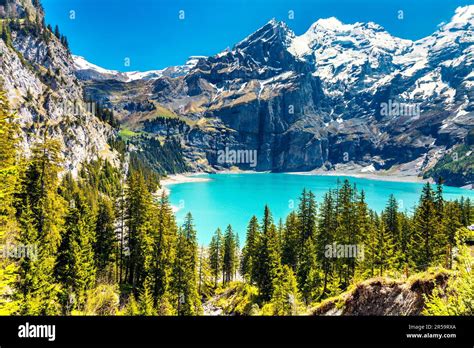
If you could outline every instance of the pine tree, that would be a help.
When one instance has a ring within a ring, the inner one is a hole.
[[[327,246],[332,245],[335,237],[334,233],[336,230],[337,217],[335,208],[335,203],[333,195],[331,191],[328,191],[325,195],[320,208],[320,214],[318,230],[318,234],[315,247],[318,263],[322,269],[323,275],[322,297],[326,294],[329,281],[332,275],[333,268],[332,265],[332,259],[327,257],[325,254]]]
[[[301,195],[300,200],[298,211],[298,218],[300,233],[300,238],[299,245],[301,254],[305,251],[303,250],[306,240],[310,238],[314,240],[316,233],[317,224],[316,207],[315,197],[313,193],[304,189]]]
[[[387,231],[387,232],[391,234],[391,239],[393,243],[393,247],[394,267],[400,270],[403,265],[403,256],[404,250],[402,249],[400,225],[400,218],[398,210],[398,204],[393,194],[391,194],[389,198],[388,202],[385,208],[383,216],[384,220],[384,225]]]
[[[118,257],[117,263],[119,284],[123,284],[125,280],[124,271],[125,273],[125,253],[124,255],[126,240],[126,233],[127,223],[126,225],[127,206],[126,208],[127,203],[125,187],[125,168],[122,166],[121,170],[123,171],[122,176],[120,180],[120,186],[116,205],[116,209],[118,213],[119,227],[119,237],[118,235],[119,243],[119,249],[117,253]]]
[[[157,208],[157,213],[152,215],[156,216],[156,221],[154,220],[152,228],[153,232],[152,265],[150,270],[153,286],[153,292],[154,304],[159,310],[159,314],[169,314],[171,311],[170,285],[172,276],[173,266],[176,250],[176,243],[178,230],[172,210],[165,192],[161,196],[159,204]]]
[[[94,246],[95,260],[98,273],[108,277],[111,281],[113,276],[113,269],[111,268],[116,258],[117,243],[115,233],[115,229],[114,225],[115,219],[115,215],[112,203],[108,198],[102,197],[98,203],[98,210],[95,225],[95,242]]]
[[[17,149],[19,129],[15,121],[14,115],[10,113],[8,103],[4,94],[0,92],[0,198],[0,245],[6,245],[17,238],[17,231],[18,227],[15,218],[14,193],[18,183],[20,167],[17,158]],[[11,295],[11,291],[14,286],[15,276],[14,274],[17,270],[16,264],[5,258],[0,258],[0,315],[6,315],[11,314],[16,311],[16,304]]]
[[[56,38],[60,39],[61,34],[60,33],[58,25],[55,25],[54,32],[54,36],[55,34]]]
[[[443,180],[440,178],[438,178],[436,187],[435,200],[435,204],[436,210],[438,217],[439,220],[441,220],[444,212],[444,206],[443,189],[443,185],[442,187]]]
[[[128,246],[129,252],[127,267],[127,275],[128,283],[132,285],[132,288],[135,292],[144,279],[145,273],[145,255],[141,252],[147,248],[148,238],[151,203],[152,199],[145,182],[143,175],[137,171],[132,171],[128,180],[127,205]]]
[[[414,231],[412,218],[405,213],[399,213],[400,229],[400,239],[399,248],[401,255],[401,259],[399,256],[399,261],[401,262],[401,266],[399,269],[403,270],[406,276],[408,276],[410,271],[415,268],[414,259],[415,261],[416,256],[413,252],[417,249],[414,246]]]
[[[18,205],[17,210],[20,215],[25,205],[26,198],[31,205],[35,227],[38,229],[38,236],[41,240],[41,244],[46,253],[52,254],[56,251],[60,241],[60,234],[63,222],[63,217],[65,213],[64,207],[66,206],[64,199],[59,194],[59,181],[58,176],[61,169],[60,145],[58,141],[52,139],[48,139],[47,134],[45,130],[42,142],[34,145],[32,150],[33,154],[22,180],[22,189],[18,195]]]
[[[19,290],[21,307],[20,314],[58,314],[59,308],[57,298],[59,294],[57,285],[54,281],[53,273],[59,244],[61,240],[61,232],[63,228],[66,202],[59,194],[59,182],[58,175],[61,169],[60,146],[56,140],[48,139],[46,130],[42,142],[38,143],[33,146],[31,158],[28,163],[25,172],[22,173],[16,199],[16,213],[20,226],[19,240],[25,245],[37,246],[37,259],[28,258],[21,260],[21,269],[17,285]]]
[[[358,229],[357,230],[358,235],[361,242],[368,236],[369,230],[369,223],[370,225],[369,219],[370,211],[366,202],[365,193],[362,189],[356,204],[357,224]]]
[[[233,280],[237,266],[236,243],[236,237],[230,224],[226,230],[224,236],[224,243],[223,266],[223,282],[224,284],[228,283]]]
[[[386,219],[383,211],[381,217],[375,217],[377,228],[376,242],[375,267],[379,276],[383,276],[386,272],[392,268],[394,264],[394,249],[395,247],[392,234],[388,229],[385,223]]]
[[[236,260],[234,270],[234,279],[237,279],[238,277],[238,273],[240,272],[241,266],[241,257],[242,257],[240,245],[240,238],[237,232],[235,234],[235,258]]]
[[[247,229],[246,243],[242,252],[242,256],[241,271],[247,280],[252,284],[256,282],[256,275],[258,266],[256,263],[258,258],[259,250],[259,246],[261,242],[261,235],[258,220],[254,215],[249,222]]]
[[[364,258],[360,265],[359,273],[362,275],[362,278],[370,278],[376,276],[377,267],[379,267],[378,260],[380,251],[379,248],[379,220],[377,214],[373,211],[369,209],[364,241]]]
[[[315,284],[309,279],[311,271],[317,267],[316,262],[316,252],[315,245],[317,230],[316,204],[314,194],[310,191],[303,190],[300,200],[298,212],[299,232],[299,253],[297,257],[298,261],[298,266],[296,271],[299,289],[301,290],[305,301],[308,301],[311,297],[309,288]]]
[[[280,262],[279,245],[277,233],[270,210],[267,205],[265,207],[263,220],[261,225],[262,227],[262,237],[259,244],[259,253],[256,261],[257,267],[256,278],[256,282],[260,292],[260,296],[263,301],[267,301],[270,300],[273,292],[273,281],[277,275],[277,272],[280,266]]]
[[[69,51],[69,44],[68,40],[66,36],[62,36],[62,38],[61,42],[66,50]]]
[[[95,226],[92,212],[79,192],[77,192],[74,199],[70,202],[70,206],[65,221],[65,231],[58,252],[55,268],[55,274],[57,279],[61,284],[64,291],[62,295],[63,310],[66,315],[75,309],[82,309],[86,299],[86,291],[91,288],[95,283],[96,270],[95,265],[93,245],[94,246]]]
[[[395,242],[399,239],[399,233],[398,210],[398,204],[393,194],[391,194],[388,201],[387,205],[384,211],[384,222],[386,227],[388,231],[392,236]]]
[[[470,225],[474,220],[474,207],[471,203],[471,199],[467,198],[465,204],[465,212],[466,210],[465,216],[466,222],[465,226]]]
[[[217,287],[218,281],[222,271],[223,255],[224,253],[223,238],[221,230],[218,228],[215,232],[211,240],[209,248],[209,261],[211,269],[211,273],[214,279],[214,287]]]
[[[287,265],[291,268],[293,272],[296,272],[299,262],[298,257],[300,253],[299,244],[299,223],[297,214],[295,212],[291,212],[287,217],[285,222],[285,226],[283,230],[282,241],[282,264]]]
[[[198,292],[197,255],[197,249],[196,232],[193,225],[192,215],[188,213],[185,218],[185,222],[179,232],[177,246],[176,257],[173,269],[173,273],[172,292],[173,290],[178,315],[196,315],[202,312],[201,301]]]
[[[151,279],[147,276],[140,291],[139,290],[138,304],[139,314],[145,316],[152,316],[157,314],[154,304],[151,287],[152,289]]]
[[[273,308],[273,315],[297,315],[300,304],[300,295],[298,291],[296,279],[291,268],[284,264],[278,271],[273,286],[274,289],[271,300],[271,304]]]
[[[338,191],[337,198],[337,216],[336,239],[337,244],[355,246],[359,240],[359,236],[357,236],[357,218],[356,209],[354,209],[356,193],[354,189],[351,187],[350,182],[346,179],[341,187]],[[338,258],[336,262],[336,266],[343,288],[347,287],[349,284],[355,271],[355,259],[347,257],[345,258]]]
[[[454,253],[454,249],[456,245],[456,238],[458,230],[462,227],[461,216],[461,210],[458,204],[454,202],[444,202],[444,211],[443,218],[441,224],[442,233],[446,239],[446,258],[445,267],[451,269],[453,266]]]
[[[299,247],[300,255],[303,251],[304,242],[307,236],[308,229],[307,226],[309,225],[308,220],[309,216],[308,211],[308,194],[305,188],[303,190],[299,200],[298,210],[297,211],[299,226],[300,233],[299,238]]]
[[[211,268],[209,262],[209,254],[207,249],[202,245],[199,251],[198,276],[198,293],[202,299],[207,299],[212,295],[213,291],[214,284],[214,280],[211,274]]]
[[[473,211],[473,207],[469,198],[467,198],[461,197],[460,201],[461,217],[461,221],[463,225],[464,226],[468,226],[473,222],[473,218],[474,214],[472,213]]]
[[[19,314],[24,315],[40,315],[43,311],[49,313],[42,306],[49,293],[48,284],[52,279],[50,273],[46,272],[37,255],[36,257],[24,257],[19,260],[18,280],[16,284],[18,301],[20,306],[19,309]],[[38,240],[38,234],[34,224],[34,217],[27,197],[25,206],[19,219],[19,223],[21,227],[21,233],[18,239],[18,243],[22,245],[35,245],[30,243]],[[55,291],[54,295],[58,295]]]
[[[321,295],[321,289],[320,289],[322,278],[319,272],[316,256],[317,255],[314,243],[312,238],[308,238],[305,243],[299,264],[297,276],[298,283],[298,287],[306,304],[307,304],[317,295]]]
[[[442,262],[445,249],[443,247],[444,237],[440,232],[440,224],[436,207],[435,196],[430,184],[428,182],[423,188],[422,194],[420,199],[420,203],[415,212],[414,222],[415,232],[415,245],[417,248],[417,252],[416,265],[419,270],[425,270],[431,265]]]

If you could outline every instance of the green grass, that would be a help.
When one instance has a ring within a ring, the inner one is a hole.
[[[216,290],[214,302],[216,306],[222,308],[224,313],[228,315],[250,315],[257,310],[258,306],[256,304],[258,289],[254,286],[241,282],[235,281],[223,288],[219,288]]]
[[[140,133],[138,133],[126,128],[124,128],[119,131],[119,135],[123,140],[127,140],[133,137],[140,135]]]

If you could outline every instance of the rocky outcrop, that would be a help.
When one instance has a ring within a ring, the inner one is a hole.
[[[6,91],[11,107],[17,115],[23,131],[22,146],[27,154],[34,143],[40,139],[46,130],[49,136],[58,139],[62,144],[65,168],[75,173],[82,162],[91,160],[99,156],[115,160],[115,156],[107,144],[108,138],[114,134],[111,127],[103,123],[93,114],[94,106],[86,104],[83,99],[84,92],[75,75],[74,63],[68,50],[60,40],[44,26],[42,8],[34,6],[30,0],[8,0],[7,5],[8,11],[3,11],[4,23],[8,23],[10,30],[7,40],[0,40],[0,64],[1,88]]]
[[[365,315],[380,316],[395,315],[399,316],[404,315],[420,315],[424,308],[425,300],[425,296],[430,295],[435,287],[440,288],[445,288],[449,277],[448,273],[442,272],[433,274],[427,274],[414,279],[410,279],[404,282],[383,278],[370,279],[355,285],[354,289],[347,292],[337,297],[326,300],[311,310],[312,315]]]

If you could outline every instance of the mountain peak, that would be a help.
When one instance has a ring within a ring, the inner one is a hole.
[[[273,18],[267,22],[262,28],[265,27],[269,26],[273,28],[277,28],[288,29],[288,27],[286,23],[282,21],[277,20],[274,18]]]
[[[269,24],[273,26],[278,24],[278,21],[274,18],[273,18],[266,23]]]
[[[459,7],[455,10],[455,14],[449,23],[446,24],[441,28],[446,30],[460,28],[464,27],[466,25],[474,25],[474,5],[469,5],[465,6]]]
[[[118,72],[119,71],[105,69],[86,60],[85,57],[76,55],[72,55],[73,60],[74,64],[76,70],[94,70],[100,73],[105,74],[117,74]]]
[[[362,30],[366,29],[376,31],[384,31],[385,29],[381,26],[373,22],[357,22],[353,24],[345,24],[335,17],[331,17],[327,18],[323,18],[318,20],[310,27],[309,31],[314,31],[312,32],[318,31],[343,32],[347,32],[352,31],[356,29],[362,29]]]
[[[474,5],[466,5],[468,6],[459,7],[455,10],[455,14],[453,17],[451,22],[459,22],[457,21],[463,22],[472,21],[474,18]]]
[[[335,17],[330,17],[328,18],[322,18],[317,20],[311,27],[312,29],[321,28],[331,30],[342,30],[352,28],[352,26],[343,24],[340,20]]]
[[[286,44],[295,36],[292,30],[282,21],[277,21],[274,17],[271,20],[241,41],[235,45],[234,49],[242,49],[258,42],[263,42],[268,43],[273,42],[277,40],[285,43]]]

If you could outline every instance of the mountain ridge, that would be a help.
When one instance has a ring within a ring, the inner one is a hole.
[[[407,169],[411,174],[423,175],[454,148],[465,142],[474,125],[472,87],[472,30],[474,19],[474,5],[457,9],[451,22],[442,24],[437,31],[428,37],[415,41],[395,38],[375,23],[344,24],[335,18],[317,20],[304,34],[298,36],[284,23],[273,19],[228,49],[213,56],[199,59],[194,67],[181,76],[164,76],[151,80],[137,80],[130,84],[114,81],[84,81],[88,94],[113,108],[124,127],[156,136],[176,136],[182,145],[188,163],[194,171],[216,171],[236,166],[242,169],[252,169],[245,163],[218,163],[217,151],[226,147],[258,151],[257,171],[305,171],[321,168],[332,171],[339,163],[385,171]],[[163,110],[188,124],[179,130],[162,121]],[[127,106],[133,100],[134,105],[148,106],[147,111],[131,112]],[[122,98],[113,91],[118,89],[130,90],[132,98]],[[467,175],[462,185],[473,184]],[[388,105],[398,110],[387,110]]]
[[[284,172],[289,171],[334,170],[342,165],[357,168],[370,168],[387,173],[401,171],[420,176],[446,175],[446,168],[437,170],[439,161],[451,163],[446,159],[464,145],[471,147],[474,124],[473,26],[474,10],[473,5],[458,8],[449,23],[443,23],[435,33],[417,41],[395,38],[375,22],[344,24],[334,17],[316,20],[303,35],[297,35],[283,22],[273,19],[228,49],[208,57],[192,57],[185,65],[144,72],[120,72],[99,67],[65,51],[56,37],[44,44],[41,52],[34,47],[31,37],[48,36],[48,29],[38,24],[39,33],[29,37],[19,29],[13,32],[12,48],[4,48],[12,59],[19,54],[23,60],[3,67],[8,91],[20,90],[23,98],[29,97],[28,88],[35,92],[34,99],[42,100],[50,87],[57,94],[69,92],[58,100],[88,100],[110,109],[121,123],[121,129],[135,137],[155,138],[161,141],[170,138],[182,147],[188,170],[211,172],[237,167],[244,170]],[[79,123],[75,151],[66,150],[69,166],[75,168],[93,151],[115,157],[106,142],[117,133],[87,113]],[[46,118],[59,125],[57,133],[65,145],[72,143],[62,125],[67,120],[60,114],[63,107],[50,96],[43,110],[19,110],[26,129],[34,119]],[[257,152],[257,167],[251,167],[249,163],[222,162],[218,153],[226,149]],[[473,184],[471,161],[461,158],[455,181],[445,177],[447,183],[462,186]],[[36,15],[30,0],[11,0],[17,7],[14,16]],[[43,53],[54,48],[62,59],[38,61],[38,57],[48,57]],[[45,76],[37,80],[28,72],[28,63]],[[94,145],[94,149],[84,150],[84,144]],[[462,156],[473,153],[462,148]],[[26,139],[24,143],[27,148],[32,141]],[[140,145],[135,144],[134,150],[140,152]],[[54,76],[57,69],[66,72]]]
[[[357,22],[350,24],[343,23],[335,17],[321,18],[317,20],[309,27],[307,31],[300,35],[296,35],[288,26],[284,21],[279,21],[274,18],[271,19],[265,24],[233,46],[233,50],[237,49],[244,43],[253,38],[253,40],[262,39],[261,34],[275,29],[279,30],[281,34],[287,33],[291,41],[288,45],[291,53],[298,57],[303,57],[309,52],[301,47],[298,48],[298,42],[305,38],[319,29],[319,32],[341,32],[356,31],[366,29],[387,34],[392,38],[407,44],[413,44],[423,42],[442,29],[451,29],[467,25],[472,26],[474,21],[472,5],[469,5],[457,8],[455,14],[450,22],[440,24],[440,28],[433,34],[415,41],[396,37],[388,33],[383,27],[376,23],[371,21],[367,22]],[[82,56],[73,56],[75,60],[86,62],[91,65],[90,70],[95,68],[99,71],[121,74],[139,73],[145,76],[153,74],[155,72],[162,71],[166,69],[125,72],[121,72],[114,70],[109,70],[88,62]],[[227,49],[218,53],[210,57],[218,57],[226,54],[229,50]],[[81,67],[81,64],[77,64],[76,70],[84,70],[88,68]],[[191,56],[190,59],[197,58],[197,59],[208,58],[204,56]],[[133,81],[133,78],[128,81]]]
[[[193,56],[189,57],[185,64],[180,66],[173,66],[157,70],[137,71],[123,72],[116,70],[110,70],[103,68],[88,61],[82,56],[73,55],[74,65],[77,77],[84,80],[92,79],[93,80],[102,80],[113,79],[124,82],[130,82],[138,80],[142,80],[154,79],[165,76],[177,77],[185,74],[196,65],[198,60],[206,57],[203,56]]]
[[[233,166],[260,171],[307,171],[319,168],[333,170],[337,164],[351,164],[357,167],[373,167],[377,170],[388,171],[401,167],[410,168],[410,172],[422,176],[454,147],[463,143],[474,125],[472,91],[472,35],[474,5],[456,10],[452,22],[443,24],[435,33],[421,40],[413,41],[393,37],[376,23],[344,24],[334,18],[317,20],[304,34],[298,36],[284,23],[273,19],[228,49],[213,56],[200,59],[185,75],[173,77],[164,76],[151,80],[137,80],[132,83],[84,81],[87,92],[113,109],[123,125],[136,131],[163,137],[172,135],[180,140],[189,166],[195,171],[209,171],[222,170]],[[258,151],[257,168],[251,168],[245,163],[218,163],[217,151],[226,147]],[[148,107],[146,112],[129,112],[130,98],[122,98],[113,91],[119,88],[130,91],[134,104]],[[162,121],[163,113],[162,109],[189,124],[180,131]],[[386,108],[395,105],[400,114]],[[469,178],[462,185],[473,184]]]

